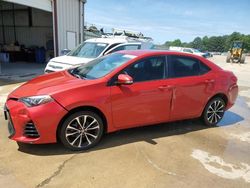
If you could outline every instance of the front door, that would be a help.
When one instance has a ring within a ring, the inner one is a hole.
[[[121,128],[125,128],[143,125],[152,124],[168,121],[169,119],[169,111],[172,91],[168,89],[165,77],[166,76],[165,57],[161,56],[159,57],[153,57],[144,59],[137,62],[124,69],[121,73],[124,73],[129,75],[133,78],[134,82],[132,85],[115,85],[111,86],[111,97],[112,103],[113,121],[115,126]]]

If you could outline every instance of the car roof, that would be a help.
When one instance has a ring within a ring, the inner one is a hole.
[[[179,51],[163,50],[154,50],[150,49],[152,50],[125,50],[117,52],[120,53],[131,55],[138,56],[143,56],[148,55],[146,56],[157,55],[166,55],[170,54],[168,55],[172,54],[175,55],[173,54],[180,55],[187,55],[187,53],[179,52]]]
[[[119,51],[115,53],[120,53],[124,54],[137,56],[138,58],[151,56],[160,55],[182,55],[188,57],[192,57],[201,61],[207,65],[211,68],[218,70],[221,70],[221,68],[217,65],[207,59],[204,58],[196,55],[194,54],[182,52],[177,51],[165,50],[122,50],[124,51]]]
[[[135,40],[130,40],[129,38],[125,37],[109,37],[105,38],[94,38],[86,40],[85,42],[89,42],[104,43],[108,44],[121,43],[136,43],[140,44],[143,42],[133,39]]]

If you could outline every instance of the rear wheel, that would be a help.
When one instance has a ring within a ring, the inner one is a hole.
[[[230,63],[231,58],[231,54],[232,53],[228,52],[226,60],[227,63]]]
[[[240,63],[243,64],[245,63],[245,54],[242,54],[241,58],[240,59]]]
[[[103,132],[104,128],[102,119],[96,114],[94,112],[88,111],[81,111],[73,114],[68,117],[63,123],[60,131],[60,135],[59,135],[62,143],[68,148],[72,150],[85,150],[90,148],[96,145],[100,140],[103,134]]]
[[[211,99],[207,104],[203,112],[202,117],[205,124],[209,126],[214,126],[220,122],[223,117],[225,110],[225,106],[226,108],[225,102],[222,98],[218,97],[214,97],[216,98]]]

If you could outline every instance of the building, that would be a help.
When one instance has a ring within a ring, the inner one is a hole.
[[[2,56],[4,53],[9,55],[10,60],[15,61],[24,60],[34,60],[34,56],[37,57],[38,49],[44,49],[39,51],[46,54],[46,56],[58,56],[63,49],[72,49],[82,42],[84,37],[83,29],[84,17],[84,5],[87,0],[0,0],[0,43]]]

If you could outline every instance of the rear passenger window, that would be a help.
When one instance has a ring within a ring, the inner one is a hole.
[[[210,71],[210,68],[206,65],[202,63],[200,63],[200,73],[201,75],[206,73]]]
[[[184,77],[201,75],[206,73],[211,69],[205,65],[198,60],[190,57],[180,56],[169,56],[168,59],[169,73],[169,77],[171,78]]]

